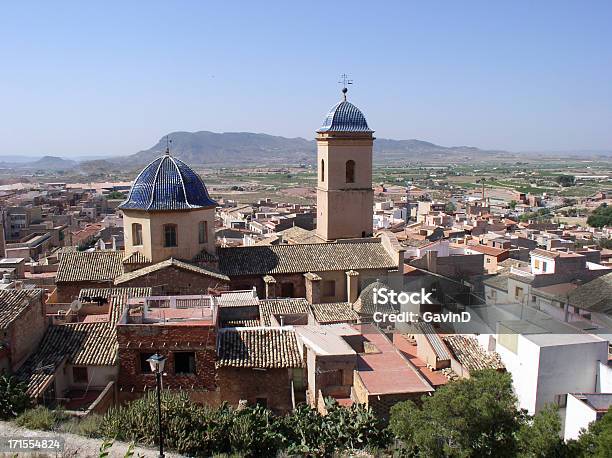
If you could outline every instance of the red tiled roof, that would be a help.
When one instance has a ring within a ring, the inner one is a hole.
[[[357,355],[358,374],[369,395],[403,393],[424,393],[434,391],[433,387],[426,380],[408,360],[402,356],[400,352],[375,326],[369,325],[356,326],[368,342],[379,350],[375,353],[364,353]]]
[[[504,249],[497,248],[484,245],[469,245],[465,248],[482,253],[486,255],[498,257],[503,254],[508,253],[508,250]]]

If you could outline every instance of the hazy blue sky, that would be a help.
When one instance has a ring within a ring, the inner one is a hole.
[[[312,138],[329,108],[339,99],[338,75],[346,71],[355,79],[348,96],[363,111],[378,137],[422,139],[445,145],[465,145],[516,150],[612,149],[612,1],[407,1],[246,2],[214,1],[31,2],[23,1],[4,2],[1,12],[0,43],[0,154],[126,154],[150,147],[165,133],[176,130],[249,131]]]

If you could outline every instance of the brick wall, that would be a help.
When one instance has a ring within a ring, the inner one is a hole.
[[[283,413],[292,409],[291,385],[291,369],[286,368],[261,370],[249,368],[231,368],[225,367],[218,370],[218,379],[221,399],[233,405],[237,405],[240,400],[244,399],[251,405],[255,404],[258,398],[266,398],[268,408],[278,413]]]
[[[215,362],[216,356],[216,331],[213,326],[195,325],[172,325],[118,324],[117,329],[118,351],[120,364],[118,382],[119,387],[124,390],[142,392],[145,387],[154,387],[156,383],[155,375],[143,373],[141,369],[140,358],[141,353],[159,353],[167,358],[164,370],[164,388],[173,389],[181,389],[191,391],[213,391],[217,389]],[[174,370],[175,352],[194,352],[196,360],[196,370],[194,375],[176,374]]]
[[[105,288],[114,286],[112,281],[94,282],[88,281],[90,282],[60,282],[56,284],[56,292],[55,301],[59,303],[69,303],[78,298],[81,289],[90,288]]]
[[[133,280],[121,283],[119,286],[126,287],[158,287],[159,295],[203,294],[207,294],[209,288],[225,289],[226,282],[221,280],[181,269],[172,267],[168,267],[141,277],[135,278]]]
[[[11,369],[14,370],[18,369],[31,353],[36,350],[44,334],[47,327],[47,321],[45,318],[42,297],[32,301],[28,307],[21,313],[9,327],[7,331],[7,337],[9,338],[10,348]]]

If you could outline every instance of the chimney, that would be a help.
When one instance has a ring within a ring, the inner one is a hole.
[[[271,299],[276,298],[276,283],[277,283],[274,277],[270,275],[267,275],[263,277],[263,278],[265,285],[265,295],[266,299]]]
[[[310,304],[316,304],[321,303],[321,290],[320,292],[321,285],[320,285],[322,278],[316,274],[311,272],[306,272],[304,276],[306,280],[306,298]]]
[[[353,271],[355,270],[351,270],[346,272],[347,282],[347,301],[352,304],[357,300],[359,291],[358,292],[359,280],[359,272]]]

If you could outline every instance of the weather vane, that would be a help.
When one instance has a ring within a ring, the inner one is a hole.
[[[347,97],[346,95],[348,91],[347,86],[351,84],[353,84],[353,80],[349,78],[347,74],[343,73],[340,77],[341,79],[338,83],[342,84],[343,86],[342,91],[345,102]]]
[[[165,154],[168,155],[170,154],[170,150],[169,148],[172,141],[169,137],[170,136],[166,135],[166,149]]]

